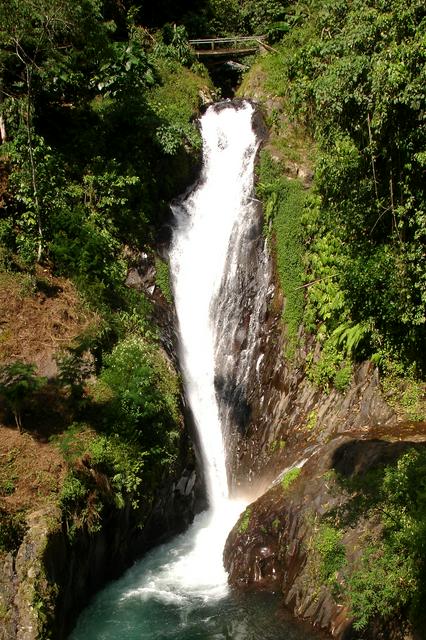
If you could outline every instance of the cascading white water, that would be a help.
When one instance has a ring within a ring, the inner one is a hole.
[[[226,574],[223,568],[222,554],[226,536],[245,504],[242,500],[231,500],[229,496],[223,433],[215,389],[215,358],[219,329],[216,310],[221,298],[221,288],[229,255],[230,240],[236,227],[252,207],[253,168],[258,142],[252,128],[253,107],[248,103],[238,107],[224,103],[209,108],[201,120],[204,165],[202,175],[197,188],[173,207],[176,223],[169,257],[175,303],[179,324],[180,346],[180,360],[187,399],[191,408],[199,438],[210,509],[196,524],[200,529],[196,536],[193,551],[176,563],[173,574],[178,580],[180,587],[186,582],[188,586],[208,589],[210,594],[223,594],[226,590]]]
[[[204,168],[199,187],[173,209],[177,222],[170,254],[170,260],[175,302],[179,322],[180,342],[180,357],[187,397],[193,413],[200,440],[210,506],[214,512],[228,496],[228,489],[222,429],[215,389],[215,357],[220,326],[216,311],[221,301],[220,289],[224,278],[226,265],[234,263],[228,260],[231,237],[236,226],[241,225],[252,207],[253,167],[257,146],[257,140],[252,128],[253,107],[248,103],[238,109],[230,105],[222,104],[222,108],[210,107],[202,119],[202,131],[204,146]],[[226,329],[232,332],[233,326]]]

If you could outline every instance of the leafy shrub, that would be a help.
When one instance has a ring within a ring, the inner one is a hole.
[[[35,373],[36,366],[24,363],[16,360],[14,363],[0,367],[0,396],[2,396],[8,408],[12,411],[16,425],[21,432],[22,428],[22,412],[26,403],[36,391],[45,383],[45,379],[38,377]]]
[[[334,585],[337,572],[344,566],[346,559],[346,555],[345,548],[342,542],[343,535],[341,531],[330,525],[326,524],[322,524],[319,529],[315,537],[313,547],[320,557],[320,578],[323,583]]]
[[[388,547],[382,544],[382,545],[369,547],[363,552],[362,559],[354,573],[349,577],[347,591],[350,601],[352,614],[355,619],[354,628],[360,630],[365,629],[370,621],[378,616],[388,618],[395,614],[408,604],[412,598],[415,585],[415,575],[411,561],[402,554],[398,555]]]
[[[178,406],[179,383],[174,373],[168,364],[165,357],[157,347],[151,345],[140,337],[133,336],[120,341],[110,355],[105,357],[104,368],[100,376],[100,381],[108,386],[112,394],[108,409],[113,429],[131,442],[137,442],[145,448],[163,456],[173,455],[174,443],[180,420]]]
[[[69,473],[64,480],[60,494],[60,503],[62,508],[65,512],[70,513],[79,505],[83,504],[88,492],[88,490],[80,478],[73,473]]]
[[[145,452],[141,452],[139,448],[124,442],[116,435],[109,436],[111,437],[99,436],[90,443],[89,452],[92,464],[98,469],[111,478],[115,501],[118,508],[123,508],[125,504],[125,498],[130,496],[133,509],[139,506],[139,492],[142,481],[142,473],[144,465],[144,457],[148,454]]]
[[[69,350],[65,352],[59,353],[56,357],[58,368],[58,379],[60,383],[70,389],[72,398],[77,401],[82,399],[85,381],[94,373],[94,366],[88,354],[82,354],[78,350]]]

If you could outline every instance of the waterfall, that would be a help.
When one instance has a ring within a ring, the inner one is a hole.
[[[180,339],[179,353],[186,398],[191,408],[198,436],[210,510],[197,516],[187,532],[151,552],[122,578],[105,589],[81,617],[72,638],[78,640],[92,636],[106,639],[119,637],[124,624],[131,638],[235,638],[265,638],[265,626],[255,630],[252,622],[247,626],[248,613],[228,596],[227,577],[223,564],[222,554],[227,535],[248,502],[230,495],[224,441],[235,420],[231,405],[235,399],[239,401],[247,370],[256,371],[256,364],[250,358],[262,316],[269,266],[258,249],[262,242],[260,214],[253,196],[253,168],[259,141],[251,126],[255,109],[248,103],[224,103],[210,107],[201,119],[204,164],[201,177],[196,187],[173,205],[175,223],[169,258]],[[218,635],[187,635],[188,628],[203,629],[210,625],[226,628]],[[247,263],[252,265],[246,274]]]
[[[217,397],[224,375],[229,379],[229,365],[225,373],[217,367],[217,363],[233,363],[232,337],[238,331],[241,311],[234,284],[238,279],[243,252],[249,253],[250,243],[248,239],[256,218],[256,210],[253,199],[253,171],[258,142],[252,128],[253,107],[246,102],[237,109],[232,104],[224,103],[208,108],[201,121],[204,167],[198,187],[173,207],[176,223],[170,255],[170,261],[175,303],[179,322],[180,344],[180,359],[187,398],[191,407],[199,437],[210,506],[214,512],[228,496],[228,484],[225,460],[224,441],[227,425],[222,423]]]

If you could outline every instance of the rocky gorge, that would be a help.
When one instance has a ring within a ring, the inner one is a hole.
[[[350,386],[345,392],[321,390],[309,380],[304,369],[308,354],[318,357],[319,346],[300,326],[299,347],[292,359],[286,358],[286,329],[282,322],[282,309],[286,302],[276,277],[275,257],[263,235],[261,206],[257,207],[258,223],[251,229],[239,261],[241,268],[234,294],[241,312],[234,333],[224,332],[218,340],[234,356],[226,361],[226,369],[216,369],[215,387],[222,413],[230,427],[225,436],[229,479],[233,494],[243,493],[257,499],[248,506],[228,538],[223,556],[231,585],[238,589],[260,589],[281,593],[284,606],[296,616],[339,639],[360,638],[359,631],[354,630],[350,607],[339,589],[356,564],[367,541],[380,537],[381,519],[352,508],[359,488],[355,481],[399,459],[407,450],[426,446],[426,423],[409,421],[385,401],[376,367],[366,362],[355,367]],[[172,476],[165,477],[145,513],[136,518],[130,504],[119,510],[110,507],[103,515],[99,532],[93,533],[83,528],[70,543],[69,532],[56,509],[34,512],[28,520],[28,529],[17,552],[4,555],[1,566],[2,604],[4,611],[0,637],[33,640],[48,632],[58,639],[67,637],[76,615],[91,596],[107,581],[119,575],[144,551],[186,528],[205,503],[201,467],[188,437],[196,438],[189,410],[181,399],[186,426],[181,435],[180,456]],[[125,284],[151,296],[163,346],[172,366],[179,366],[176,348],[176,318],[172,307],[156,284],[155,260],[145,254],[134,259]],[[362,638],[421,638],[404,620],[403,611],[399,620],[373,621],[363,633]],[[338,554],[338,563],[325,571],[321,539],[326,535],[332,535],[331,553]],[[257,129],[263,128],[257,115]],[[245,356],[250,344],[250,360]]]

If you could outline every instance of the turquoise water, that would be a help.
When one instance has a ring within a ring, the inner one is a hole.
[[[230,591],[225,581],[211,578],[209,566],[209,548],[204,545],[206,533],[211,531],[210,515],[206,513],[199,516],[189,531],[170,542],[153,550],[116,581],[109,583],[93,600],[80,616],[69,640],[313,640],[321,637],[288,617],[280,607],[277,597],[264,593],[240,593]],[[200,552],[200,536],[203,540],[204,556]]]
[[[217,602],[194,602],[191,607],[181,608],[178,603],[165,603],[153,599],[142,603],[134,599],[118,603],[111,593],[102,603],[96,601],[80,620],[77,628],[72,636],[73,640],[238,640],[312,640],[319,637],[290,621],[280,612],[276,598],[267,594],[244,594],[226,597]]]

